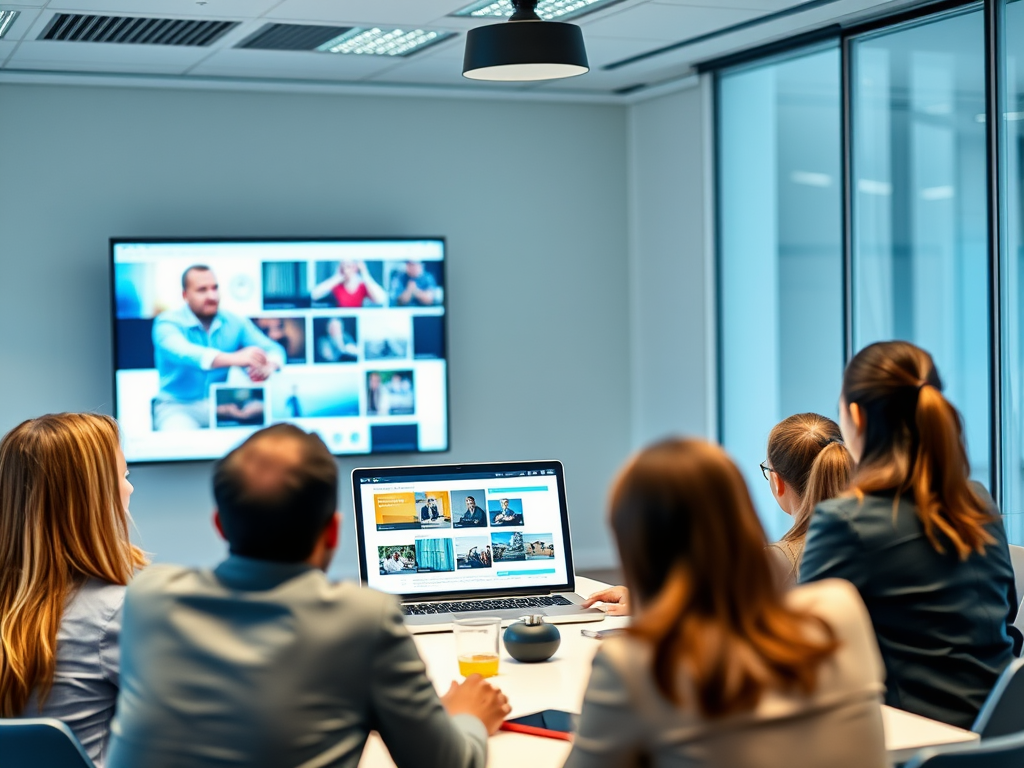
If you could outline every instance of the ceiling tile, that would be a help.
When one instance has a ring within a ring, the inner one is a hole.
[[[396,65],[395,57],[344,55],[311,52],[267,51],[232,49],[217,51],[188,74],[195,75],[226,77],[273,79],[320,80],[339,82],[351,82],[360,80]]]
[[[403,26],[444,25],[444,17],[462,6],[458,0],[346,0],[342,2],[335,0],[284,0],[267,17],[277,20],[309,21]]]
[[[665,45],[672,44],[673,40],[606,38],[585,34],[585,43],[592,72],[599,69],[607,64],[644,53]]]
[[[696,7],[647,3],[603,18],[588,24],[580,22],[585,34],[610,38],[616,37],[655,40],[680,40],[700,35],[762,15],[756,11],[711,7]]]
[[[67,70],[132,72],[180,72],[191,66],[210,53],[208,49],[195,47],[149,46],[103,43],[79,43],[29,40],[22,43],[7,64],[7,68],[32,69],[38,67],[52,70],[56,64]]]
[[[233,20],[257,17],[275,6],[279,0],[206,0],[201,4],[194,0],[58,0],[49,6],[48,10],[56,12],[107,15],[125,15],[154,17],[221,18],[227,20]]]
[[[804,3],[808,0],[651,0],[656,4],[698,7],[742,9],[753,10],[769,13],[793,7]]]
[[[516,83],[480,83],[463,77],[461,62],[454,62],[449,59],[436,59],[414,63],[410,61],[370,78],[370,82],[395,84],[410,83],[422,85],[453,86],[463,88],[493,88],[497,90],[521,90],[532,84]]]
[[[9,55],[14,51],[17,46],[17,42],[11,42],[6,40],[0,40],[0,66],[2,66]]]
[[[464,34],[459,34],[458,36],[451,38],[440,43],[435,46],[425,50],[420,54],[409,57],[408,62],[410,63],[422,61],[427,58],[434,59],[445,59],[457,61],[461,64],[464,56],[466,38]]]

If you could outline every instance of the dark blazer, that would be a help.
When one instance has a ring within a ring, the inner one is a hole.
[[[987,527],[996,542],[986,547],[984,555],[973,554],[961,562],[951,544],[940,554],[926,538],[914,503],[903,496],[894,515],[894,494],[833,499],[820,504],[813,514],[800,567],[800,582],[842,577],[857,586],[871,616],[886,669],[886,704],[964,728],[970,728],[996,680],[1013,656],[1012,624],[1018,605],[1005,531],[1000,518]],[[978,486],[994,515],[999,513],[988,494]]]

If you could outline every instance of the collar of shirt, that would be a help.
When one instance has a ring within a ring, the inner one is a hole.
[[[318,569],[304,562],[290,563],[263,560],[231,554],[214,569],[215,576],[229,588],[250,591],[260,591],[273,589],[287,581],[298,576]]]
[[[198,318],[186,303],[182,308],[180,315],[181,323],[184,328],[198,328],[205,333],[212,334],[221,327],[222,321],[220,311],[216,314],[211,322],[209,329],[204,327],[202,321]]]

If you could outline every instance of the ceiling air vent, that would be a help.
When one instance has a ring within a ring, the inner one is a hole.
[[[172,19],[71,14],[55,14],[38,39],[43,40],[181,46],[208,46],[240,23],[235,21]]]
[[[352,27],[343,27],[272,23],[266,25],[237,45],[236,48],[267,50],[312,51],[327,42],[349,31]]]

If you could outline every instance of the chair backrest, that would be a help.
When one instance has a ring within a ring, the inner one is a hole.
[[[1024,732],[983,741],[920,749],[902,768],[1020,768],[1024,763]]]
[[[68,726],[60,720],[49,718],[0,719],[0,766],[6,768],[94,768],[94,765]]]
[[[980,735],[983,740],[1024,731],[1024,657],[1013,660],[1001,674],[972,726],[972,730]]]
[[[1009,546],[1010,555],[1017,593],[1017,599],[1020,600],[1024,599],[1024,546],[1012,545]]]
[[[1018,602],[1024,599],[1024,546],[1013,545],[1011,544],[1009,548],[1012,570],[1013,570]]]

